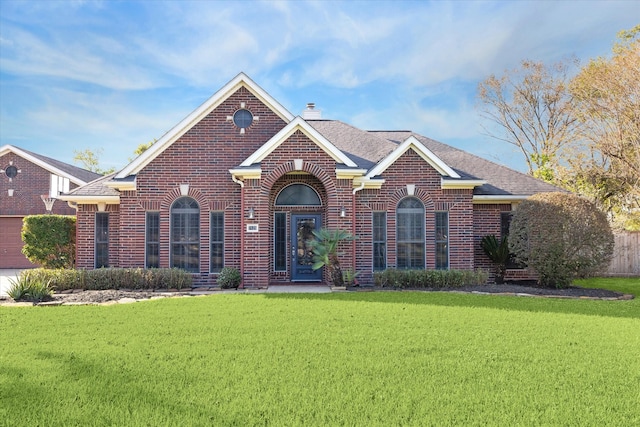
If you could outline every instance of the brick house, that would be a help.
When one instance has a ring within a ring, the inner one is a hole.
[[[36,267],[21,252],[23,245],[21,237],[22,220],[25,216],[50,213],[62,215],[75,215],[76,211],[65,202],[55,200],[60,194],[92,181],[102,175],[10,145],[5,145],[0,148],[0,269],[13,268],[27,268]],[[46,204],[45,199],[52,204],[49,208]]]
[[[557,190],[546,183],[410,131],[365,131],[336,120],[324,120],[311,103],[300,117],[293,115],[242,72],[163,136],[153,146],[121,170],[60,196],[77,206],[77,266],[81,268],[114,267],[179,267],[192,271],[196,285],[215,285],[217,273],[226,265],[241,270],[245,287],[262,287],[277,283],[323,281],[322,271],[312,271],[307,241],[312,230],[319,227],[340,228],[352,232],[358,239],[344,245],[343,266],[360,272],[361,283],[371,283],[373,272],[390,268],[463,269],[486,268],[490,266],[478,243],[484,234],[500,234],[516,204],[536,192]]]

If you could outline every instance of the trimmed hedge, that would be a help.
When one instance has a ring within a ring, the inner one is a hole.
[[[21,237],[24,243],[22,252],[32,263],[39,264],[43,267],[52,269],[63,268],[73,268],[75,257],[76,218],[72,216],[54,215],[31,215],[24,218],[21,233]]]
[[[488,279],[488,273],[484,271],[458,270],[406,270],[388,269],[382,272],[378,272],[374,273],[374,282],[376,286],[398,288],[451,288],[460,287],[468,285],[485,285]]]
[[[192,275],[184,270],[163,268],[153,269],[131,268],[102,268],[94,270],[45,269],[39,268],[37,269],[25,270],[20,274],[31,279],[49,283],[52,289],[58,292],[70,289],[97,290],[120,289],[142,289],[146,290],[165,289],[180,289],[192,286]]]

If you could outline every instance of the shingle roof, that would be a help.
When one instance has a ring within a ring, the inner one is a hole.
[[[448,145],[409,131],[364,131],[339,121],[327,120],[310,120],[309,123],[340,149],[344,151],[361,167],[369,169],[389,154],[400,144],[412,135],[460,175],[462,179],[484,179],[487,183],[474,189],[474,195],[503,195],[526,196],[540,192],[563,191],[557,187],[517,171]]]
[[[65,195],[80,196],[119,196],[120,192],[115,189],[106,186],[105,183],[111,180],[116,174],[112,173],[113,174],[106,175],[92,181],[87,184],[80,187],[76,188],[65,194]]]
[[[51,165],[60,170],[65,172],[70,175],[78,178],[85,182],[89,182],[103,176],[103,175],[66,163],[48,157],[37,153],[32,152],[27,150],[21,149],[21,150],[38,159],[46,163]]]

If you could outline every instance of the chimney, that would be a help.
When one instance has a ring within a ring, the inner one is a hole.
[[[307,107],[306,108],[302,113],[302,118],[306,120],[320,120],[322,117],[321,110],[316,110],[315,107],[315,103],[307,103]]]

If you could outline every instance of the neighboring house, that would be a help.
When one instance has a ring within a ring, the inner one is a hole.
[[[21,231],[23,218],[28,215],[52,213],[63,215],[76,215],[75,209],[71,208],[66,201],[56,201],[61,192],[66,192],[94,180],[101,175],[10,145],[0,146],[0,269],[13,268],[25,268],[36,267],[20,252],[23,246]],[[45,202],[51,203],[49,208]]]
[[[500,234],[516,204],[535,193],[558,190],[546,183],[410,131],[365,131],[336,120],[324,120],[311,103],[301,116],[294,116],[242,72],[162,137],[154,145],[120,171],[69,192],[60,198],[77,204],[77,266],[81,268],[116,267],[179,267],[193,272],[195,284],[214,286],[217,274],[225,266],[240,269],[246,287],[263,287],[275,283],[322,281],[322,271],[313,271],[308,241],[312,230],[321,227],[346,229],[358,239],[343,245],[342,266],[359,271],[361,283],[371,283],[373,272],[390,268],[437,269],[464,269],[487,268],[491,265],[480,249],[479,240],[488,233]]]

